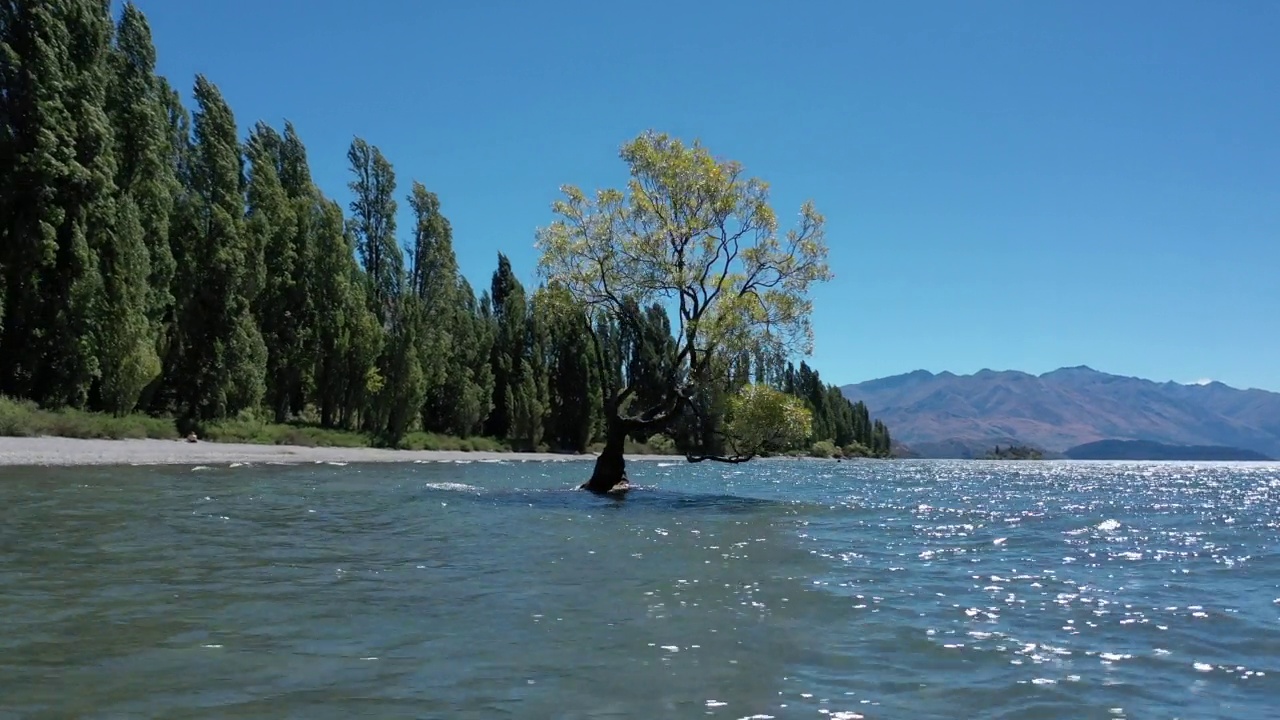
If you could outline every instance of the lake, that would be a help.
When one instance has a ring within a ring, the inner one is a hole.
[[[830,718],[1232,718],[1275,718],[1280,702],[1280,464],[857,462],[771,460],[736,466],[632,462],[633,494],[621,502],[568,490],[589,472],[588,464],[530,462],[143,468],[0,468],[0,718]]]

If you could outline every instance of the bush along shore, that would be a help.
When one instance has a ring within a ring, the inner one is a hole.
[[[488,437],[477,436],[465,438],[419,431],[408,433],[392,447],[376,436],[356,431],[325,428],[304,422],[274,423],[251,417],[207,424],[197,439],[211,442],[341,448],[388,448],[417,451],[501,453],[516,452],[511,446]],[[183,437],[178,430],[179,423],[172,418],[150,416],[138,413],[120,416],[67,408],[52,410],[39,408],[35,403],[0,397],[0,437],[59,437],[79,439],[145,439],[176,440]],[[668,454],[673,450],[664,444],[630,443],[628,452],[644,455]],[[585,452],[591,452],[599,447],[586,447]]]
[[[387,448],[414,451],[501,453],[521,452],[504,443],[482,436],[463,438],[419,431],[408,433],[395,446],[388,446],[378,437],[363,432],[326,428],[304,422],[274,423],[257,418],[246,417],[209,424],[197,438],[207,442],[330,448]],[[54,410],[42,409],[30,401],[18,401],[0,396],[0,437],[56,437],[78,439],[118,440],[133,439],[177,440],[182,438],[176,419],[136,413],[120,416],[67,408]],[[832,458],[876,457],[861,445],[837,448],[829,442],[816,443],[807,453],[793,453],[796,457]],[[671,441],[664,436],[658,436],[647,442],[628,441],[627,454],[673,456],[679,454]],[[600,452],[601,443],[593,443],[582,450],[588,454]],[[546,446],[536,449],[540,452],[551,451]]]

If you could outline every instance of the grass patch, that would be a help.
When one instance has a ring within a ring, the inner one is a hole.
[[[508,452],[512,450],[505,444],[492,438],[477,436],[462,438],[418,431],[409,433],[402,439],[398,447],[408,450],[449,451],[474,452]]]
[[[180,437],[175,421],[171,418],[134,414],[121,417],[72,409],[44,410],[33,402],[15,400],[0,396],[0,436],[25,437],[51,436],[84,439],[176,439]],[[201,440],[213,442],[347,448],[378,447],[382,444],[375,438],[363,432],[324,428],[303,422],[281,424],[266,422],[249,412],[238,418],[204,424],[196,431]],[[481,452],[509,452],[510,448],[502,442],[486,437],[459,438],[415,431],[406,436],[399,445],[399,449]]]
[[[121,417],[72,409],[49,410],[40,408],[33,402],[0,397],[0,436],[26,437],[53,436],[86,439],[172,439],[179,436],[173,419],[135,414]]]
[[[208,424],[198,433],[202,439],[214,442],[228,442],[270,445],[291,445],[309,447],[343,447],[354,448],[375,446],[371,437],[364,433],[326,428],[298,423],[283,424],[269,423],[253,417],[245,417],[233,420],[227,420]]]
[[[121,417],[73,409],[45,409],[30,401],[22,401],[0,396],[0,436],[23,437],[51,436],[85,439],[175,439],[180,436],[173,418],[134,414]],[[362,432],[324,428],[304,421],[282,424],[267,422],[252,413],[246,413],[239,418],[205,424],[197,432],[201,440],[267,445],[354,448],[383,446],[378,438]],[[406,435],[396,448],[408,450],[479,452],[513,452],[507,443],[488,437],[476,436],[462,438],[417,431]],[[664,435],[654,435],[647,444],[627,439],[624,451],[627,455],[663,455],[678,454],[673,442]],[[870,450],[857,443],[839,449],[829,441],[820,441],[809,448],[806,454],[818,458],[874,456]],[[599,453],[603,448],[603,443],[593,443],[588,452]]]

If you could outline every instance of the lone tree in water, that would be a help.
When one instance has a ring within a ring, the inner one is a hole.
[[[552,206],[558,219],[538,232],[539,272],[552,288],[585,315],[602,379],[619,376],[608,369],[601,329],[635,322],[629,306],[659,304],[672,316],[676,353],[659,396],[638,404],[635,379],[624,375],[603,396],[607,440],[585,489],[601,493],[627,490],[624,449],[626,437],[661,430],[682,412],[699,413],[698,392],[728,388],[729,370],[734,358],[808,355],[812,349],[810,285],[833,277],[827,265],[823,218],[809,202],[802,206],[798,226],[781,236],[764,181],[746,177],[740,163],[717,159],[697,141],[689,146],[665,134],[648,132],[623,146],[621,156],[631,171],[626,190],[604,189],[589,197],[575,186],[563,186],[564,197]],[[738,391],[725,432],[726,455],[688,455],[689,461],[745,462],[765,450],[808,433],[809,414],[797,398],[748,386]]]

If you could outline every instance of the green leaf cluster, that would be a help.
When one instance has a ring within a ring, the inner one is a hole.
[[[0,394],[61,413],[174,416],[182,427],[254,427],[295,422],[319,427],[315,432],[375,436],[390,444],[424,444],[423,438],[487,436],[512,448],[582,451],[623,428],[632,438],[686,451],[737,442],[746,453],[774,452],[819,437],[886,448],[888,442],[810,396],[807,383],[784,388],[782,370],[752,380],[740,357],[759,374],[812,344],[810,286],[829,278],[821,214],[805,204],[796,227],[783,232],[770,206],[767,185],[700,146],[647,132],[621,150],[630,175],[625,188],[587,195],[567,186],[554,223],[538,233],[544,284],[527,291],[505,254],[479,296],[459,271],[446,201],[415,179],[403,190],[392,163],[378,147],[357,136],[348,149],[349,195],[340,201],[326,196],[313,182],[304,142],[291,122],[240,124],[218,86],[203,75],[193,78],[189,99],[156,72],[157,55],[146,16],[129,2],[114,15],[103,0],[0,1]],[[396,221],[401,202],[412,213],[412,226],[402,232]]]

